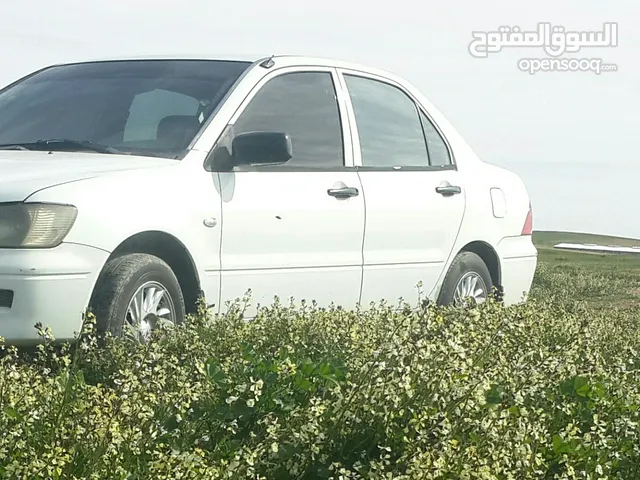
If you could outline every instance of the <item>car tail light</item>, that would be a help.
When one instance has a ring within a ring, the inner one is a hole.
[[[531,204],[529,204],[529,208],[524,224],[521,235],[532,235],[533,220],[532,219],[532,211]]]

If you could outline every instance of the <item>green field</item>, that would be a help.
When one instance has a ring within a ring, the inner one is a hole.
[[[556,232],[534,232],[540,258],[529,302],[508,307],[494,301],[463,309],[424,305],[416,309],[399,305],[395,298],[367,312],[347,312],[339,308],[322,309],[283,302],[262,309],[255,320],[247,323],[237,311],[211,317],[204,308],[185,325],[162,332],[148,345],[96,336],[91,316],[77,348],[43,345],[34,359],[9,348],[0,359],[0,478],[134,480],[156,479],[355,480],[640,480],[640,256],[576,253],[552,249],[559,242],[634,245],[635,240]]]
[[[539,261],[545,274],[537,276],[534,287],[535,291],[539,293],[542,288],[548,291],[556,291],[572,288],[576,290],[566,292],[569,296],[582,300],[594,306],[619,308],[640,306],[640,254],[608,254],[567,251],[553,248],[555,244],[563,242],[572,243],[588,243],[600,245],[632,246],[640,245],[640,240],[600,235],[564,232],[540,232],[533,233],[533,240],[539,251]],[[567,277],[571,278],[571,282],[567,282]]]
[[[611,245],[627,247],[630,246],[640,246],[640,240],[638,239],[600,235],[584,233],[549,231],[535,231],[533,236],[535,244],[541,248],[552,248],[553,245],[563,242],[572,243],[590,243],[600,245]]]

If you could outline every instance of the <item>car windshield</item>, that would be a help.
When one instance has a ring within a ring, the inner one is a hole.
[[[0,91],[0,149],[25,150],[81,150],[104,153],[121,153],[179,158],[232,85],[249,66],[249,62],[210,60],[137,60],[82,63],[49,67],[19,81]]]

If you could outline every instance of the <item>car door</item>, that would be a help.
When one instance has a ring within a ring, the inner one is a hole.
[[[234,167],[232,172],[218,172],[222,201],[221,304],[241,298],[251,289],[251,305],[245,314],[252,317],[257,304],[270,305],[276,296],[283,302],[315,301],[321,306],[329,306],[332,302],[345,308],[353,308],[359,300],[362,277],[362,247],[364,231],[364,199],[358,175],[354,169],[348,124],[342,125],[345,99],[336,89],[337,73],[331,68],[307,68],[301,71],[299,67],[278,70],[263,79],[232,118],[225,134],[227,145],[238,135],[250,132],[284,132],[291,138],[292,157],[286,164]]]
[[[354,157],[366,199],[366,222],[363,252],[364,269],[363,273],[362,304],[383,300],[394,303],[400,298],[415,304],[420,292],[423,296],[432,294],[455,243],[465,211],[465,190],[447,144],[423,108],[399,85],[377,76],[341,69],[341,80],[349,95],[349,110],[352,121],[351,129],[354,136]],[[419,293],[417,287],[420,282],[422,286]]]

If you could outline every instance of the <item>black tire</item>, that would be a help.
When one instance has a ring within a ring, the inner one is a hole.
[[[176,324],[182,324],[186,318],[183,293],[175,275],[167,263],[157,257],[147,254],[133,253],[116,257],[108,261],[101,273],[96,284],[90,305],[90,309],[96,317],[98,331],[102,333],[109,332],[114,336],[122,337],[128,306],[136,291],[145,283],[151,281],[161,284],[170,296],[174,306]]]
[[[456,286],[463,277],[469,273],[473,272],[480,276],[484,282],[487,289],[487,296],[493,295],[493,282],[488,268],[482,259],[476,254],[471,252],[463,251],[458,254],[454,259],[446,275],[439,294],[437,302],[440,305],[453,305]]]

